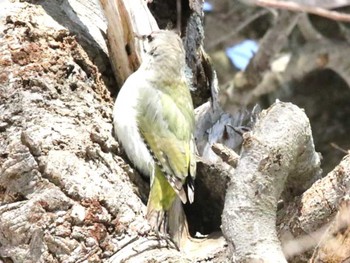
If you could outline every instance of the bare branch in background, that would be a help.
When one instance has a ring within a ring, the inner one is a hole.
[[[263,7],[275,8],[282,9],[299,12],[304,12],[313,14],[328,18],[333,20],[346,22],[350,22],[350,14],[347,14],[335,11],[330,11],[324,8],[309,5],[305,4],[301,4],[289,1],[264,0],[258,0],[254,1],[255,5]]]
[[[209,45],[205,48],[209,51],[216,48],[217,46],[236,35],[246,27],[254,21],[260,17],[264,15],[268,14],[269,11],[264,9],[258,11],[254,14],[248,17],[247,18],[247,19],[236,26],[235,27],[231,32],[221,37],[209,44],[207,44]]]

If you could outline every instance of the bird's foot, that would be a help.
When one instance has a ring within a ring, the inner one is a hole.
[[[151,227],[151,231],[150,234],[151,236],[155,236],[158,240],[162,240],[166,242],[168,247],[170,248],[174,248],[178,249],[177,245],[173,242],[168,232],[168,228],[169,220],[168,213],[165,211],[153,211],[147,214],[147,219]]]

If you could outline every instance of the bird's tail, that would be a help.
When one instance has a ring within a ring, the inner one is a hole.
[[[186,218],[181,200],[177,195],[172,206],[169,211],[168,214],[169,219],[168,220],[168,224],[169,234],[174,243],[175,243],[180,250],[185,246],[185,244],[190,237],[188,226]]]
[[[185,246],[186,241],[190,239],[190,236],[187,222],[182,203],[180,198],[177,195],[174,200],[172,205],[169,210],[148,210],[147,215],[147,219],[152,227],[154,231],[164,234],[169,234],[170,238],[176,245],[180,249]]]
[[[164,234],[169,234],[171,238],[180,250],[183,245],[185,239],[189,237],[188,227],[185,214],[182,206],[182,202],[179,196],[175,192],[173,188],[169,183],[158,167],[156,167],[155,173],[151,187],[150,193],[147,206],[147,213],[146,217],[154,231]]]

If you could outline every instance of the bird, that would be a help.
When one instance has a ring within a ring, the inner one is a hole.
[[[196,147],[194,135],[195,123],[194,108],[190,92],[191,85],[186,68],[185,51],[180,36],[172,30],[159,30],[142,37],[145,54],[139,68],[129,76],[118,93],[113,110],[113,122],[115,135],[123,147],[129,159],[138,170],[143,174],[150,177],[150,191],[148,200],[146,217],[152,229],[159,233],[166,233],[177,230],[180,226],[175,224],[175,230],[169,229],[169,222],[175,214],[175,218],[181,212],[179,207],[176,203],[192,203],[194,199],[194,182],[196,174]]]

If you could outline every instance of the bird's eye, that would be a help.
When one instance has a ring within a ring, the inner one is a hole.
[[[147,40],[150,42],[152,42],[154,38],[155,37],[151,35],[153,34],[151,34],[147,36]]]

